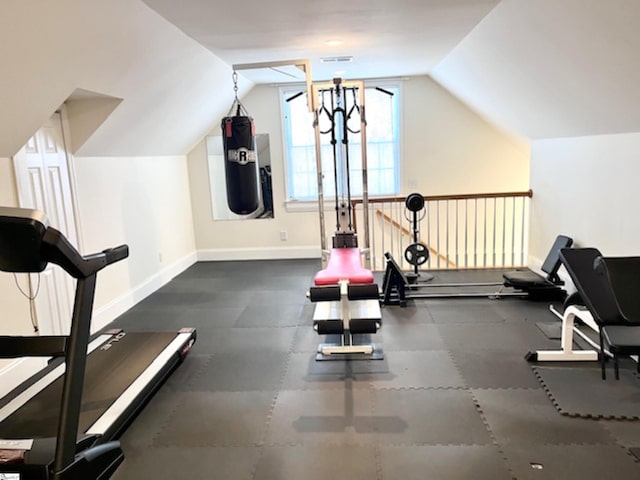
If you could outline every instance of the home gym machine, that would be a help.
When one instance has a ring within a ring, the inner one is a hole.
[[[379,344],[363,343],[358,340],[371,334],[375,334],[381,326],[381,312],[379,302],[379,291],[370,268],[368,220],[368,198],[364,82],[335,79],[330,83],[313,83],[312,88],[312,106],[314,115],[320,230],[324,269],[316,274],[313,287],[308,291],[311,302],[317,302],[313,318],[314,328],[318,334],[334,338],[339,337],[339,341],[322,343],[319,347],[316,360],[354,359],[383,359],[383,353]],[[332,249],[327,251],[324,205],[322,148],[322,135],[329,135],[333,161],[333,177],[335,196],[335,220],[336,230],[332,238]],[[350,170],[353,162],[350,141],[350,135],[359,135],[362,179],[364,250],[360,251],[354,225],[355,212],[352,207]],[[355,120],[359,121],[359,129],[352,127]],[[320,124],[329,126],[323,130]],[[361,261],[364,254],[364,267]]]
[[[169,332],[126,333],[121,331],[111,331],[90,339],[90,329],[97,274],[102,269],[129,256],[129,248],[125,245],[83,257],[58,230],[50,227],[45,214],[35,210],[0,207],[0,270],[15,273],[40,273],[51,263],[58,265],[77,281],[71,329],[69,336],[0,337],[0,358],[50,357],[49,366],[15,389],[0,403],[0,477],[24,480],[88,480],[109,478],[124,458],[119,442],[115,441],[172,371],[180,364],[195,342],[195,329],[184,329],[177,333]]]

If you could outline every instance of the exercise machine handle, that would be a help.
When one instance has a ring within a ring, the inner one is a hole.
[[[128,245],[124,244],[119,246],[112,248],[107,249],[102,252],[105,256],[106,262],[105,266],[123,260],[129,256],[129,249]]]
[[[111,263],[114,263],[127,257],[128,255],[128,246],[124,245],[98,253],[82,256],[63,234],[54,228],[48,227],[44,235],[43,240],[42,255],[45,261],[50,261],[60,266],[73,277],[77,279],[89,277]]]

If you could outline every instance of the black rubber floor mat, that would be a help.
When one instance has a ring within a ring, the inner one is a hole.
[[[615,380],[613,371],[609,370],[606,381],[601,379],[600,369],[596,368],[560,367],[552,367],[534,366],[533,369],[548,395],[559,412],[564,415],[574,417],[611,419],[622,420],[640,420],[640,378],[630,370],[622,369],[620,373],[620,380]]]
[[[547,338],[554,340],[560,340],[562,333],[562,322],[536,322],[536,325],[542,332]]]

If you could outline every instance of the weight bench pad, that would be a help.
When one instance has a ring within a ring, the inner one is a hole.
[[[548,275],[546,278],[528,269],[518,269],[514,271],[503,273],[504,285],[523,289],[543,288],[561,285],[563,284],[558,277],[557,273],[561,265],[560,254],[561,249],[570,247],[573,243],[572,238],[564,235],[558,235],[555,240],[545,260],[542,265],[541,270]]]
[[[616,350],[614,352],[622,355],[629,354],[637,354],[640,343],[640,324],[634,324],[630,323],[625,325],[606,325],[601,327],[611,349]]]
[[[511,271],[503,274],[504,280],[510,285],[517,287],[529,287],[546,286],[551,284],[544,277],[528,269],[523,269],[521,270]]]
[[[338,283],[342,280],[348,280],[350,284],[368,284],[374,282],[374,277],[371,271],[362,267],[361,262],[361,255],[358,248],[332,248],[326,269],[320,271],[315,275],[314,280],[315,285],[333,285]]]

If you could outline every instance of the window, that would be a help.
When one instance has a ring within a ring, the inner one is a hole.
[[[368,178],[369,196],[397,195],[399,191],[399,105],[400,88],[397,82],[368,83],[365,90]],[[283,130],[287,171],[287,200],[310,201],[317,199],[317,184],[313,114],[308,111],[306,93],[293,98],[303,87],[281,87],[281,101],[283,116]],[[362,176],[360,135],[349,134],[349,153],[351,192],[354,198],[362,195]],[[323,193],[328,198],[336,194],[332,148],[330,134],[321,135],[323,181]],[[337,178],[339,192],[345,191],[343,184],[346,180],[339,167]],[[349,122],[349,128],[355,131],[360,129],[360,120],[355,115]],[[328,119],[320,117],[320,129],[325,132],[330,126]]]

